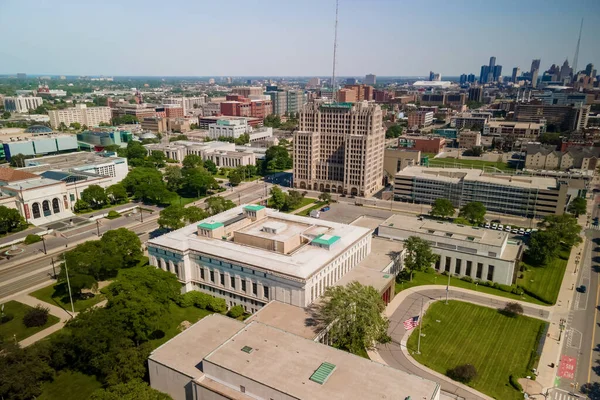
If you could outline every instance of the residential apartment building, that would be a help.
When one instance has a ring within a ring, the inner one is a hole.
[[[408,127],[413,128],[415,127],[420,128],[428,126],[433,123],[434,112],[422,110],[418,110],[413,112],[409,112],[408,117]]]
[[[465,112],[452,117],[451,120],[451,127],[454,127],[460,130],[461,129],[482,130],[485,124],[489,122],[492,116],[491,112]]]
[[[446,94],[444,93],[423,93],[420,98],[420,103],[425,106],[435,106],[433,105],[441,106],[445,104],[446,100]]]
[[[252,117],[264,119],[264,118],[273,113],[273,104],[271,100],[257,100],[243,99],[243,101],[227,101],[220,103],[220,113],[227,116]]]
[[[568,182],[555,178],[524,176],[513,176],[489,174],[477,169],[442,168],[408,167],[397,173],[395,177],[394,194],[396,199],[422,202],[430,205],[438,198],[447,198],[458,208],[470,202],[482,202],[488,211],[499,213],[518,215],[528,217],[541,217],[545,215],[563,213],[570,197]]]
[[[458,143],[461,148],[472,149],[472,148],[481,146],[481,133],[477,131],[462,130],[458,134]]]
[[[521,104],[523,103],[518,103],[515,108],[514,119],[519,122],[529,122],[544,123],[548,126],[553,125],[557,128],[563,131],[580,131],[587,126],[590,110],[590,105],[578,105],[574,106],[564,105]]]
[[[199,156],[204,160],[210,160],[214,162],[217,167],[235,168],[239,166],[256,165],[256,157],[255,153],[249,150],[237,151],[234,143],[213,141],[213,142],[175,141],[167,144],[161,143],[144,145],[150,155],[153,150],[159,150],[164,152],[167,158],[180,162],[184,160],[185,156],[192,154]]]
[[[307,104],[300,113],[299,128],[294,134],[293,146],[294,162],[294,188],[309,189],[369,197],[381,188],[382,182],[385,135],[382,123],[382,111],[378,105],[364,101],[355,103],[330,103],[316,102]]]
[[[101,123],[110,123],[112,115],[110,107],[87,107],[86,104],[77,104],[75,107],[48,111],[51,126],[56,129],[63,123],[68,127],[69,127],[71,123],[78,123],[84,126],[90,127],[97,126]]]
[[[4,97],[4,109],[5,111],[21,113],[27,113],[31,110],[35,109],[43,104],[43,100],[41,97],[25,96],[19,96],[15,97]]]
[[[153,351],[148,359],[150,386],[169,395],[173,400],[278,399],[346,400],[381,399],[417,399],[440,400],[441,389],[438,383],[419,377],[326,345],[312,339],[315,328],[304,326],[310,314],[299,308],[273,301],[256,315],[257,319],[249,318],[246,323],[218,314],[209,315]]]
[[[357,93],[353,90],[344,88],[337,91],[337,98],[339,102],[346,103],[353,103],[357,101],[356,94]]]
[[[469,88],[468,95],[470,101],[481,102],[483,101],[483,87],[479,86],[477,86]]]
[[[182,284],[184,292],[195,290],[202,291],[225,299],[228,306],[241,305],[252,314],[273,300],[299,307],[308,306],[363,260],[370,253],[371,229],[288,214],[258,205],[243,205],[148,241],[148,252],[151,265],[175,273]]]
[[[398,138],[398,147],[400,148],[420,151],[424,153],[432,153],[437,154],[443,151],[443,150],[446,145],[446,139],[442,137],[428,136],[402,136]]]
[[[166,105],[169,104],[173,104],[180,105],[183,109],[185,115],[192,112],[194,109],[198,109],[206,103],[206,97],[202,96],[203,97],[170,97],[162,99],[162,104]]]
[[[378,236],[390,239],[404,241],[412,236],[420,237],[430,244],[433,252],[439,256],[435,268],[439,273],[444,272],[459,277],[467,276],[476,281],[490,281],[510,286],[515,280],[522,253],[522,245],[509,242],[509,233],[475,227],[458,225],[448,222],[442,222],[401,215],[394,215],[378,226]]]
[[[354,92],[354,96],[355,100],[353,101],[373,100],[373,88],[367,85],[351,84],[343,86],[345,90],[349,90]]]
[[[512,136],[522,138],[529,138],[533,139],[546,132],[546,126],[542,123],[525,122],[505,121],[499,121],[491,120],[484,125],[483,132],[483,136]]]
[[[556,150],[554,146],[550,146],[535,144],[528,144],[526,148],[526,155],[525,168],[530,169],[555,170],[567,171],[575,169],[576,170],[595,171],[599,165],[598,160],[600,157],[600,148],[592,147],[570,147],[563,151]]]
[[[160,109],[160,111],[164,111],[165,115],[165,117],[170,118],[183,118],[185,114],[184,115],[184,110],[182,105],[176,104],[164,104]],[[158,107],[156,111],[159,111]]]

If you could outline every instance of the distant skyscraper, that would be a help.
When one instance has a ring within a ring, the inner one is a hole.
[[[530,73],[533,74],[534,69],[535,70],[539,70],[540,68],[541,60],[539,59],[533,59],[531,65]]]
[[[27,78],[27,74],[25,73],[17,73],[17,79],[25,79]]]
[[[501,75],[502,67],[501,65],[496,65],[496,57],[492,56],[490,59],[489,65],[482,65],[480,73],[480,83],[491,83],[497,81]]]
[[[530,75],[531,81],[531,85],[533,88],[537,87],[537,84],[539,72],[541,61],[540,59],[533,59],[531,64]]]
[[[502,66],[500,65],[496,65],[494,66],[493,75],[493,81],[498,81],[502,74]]]
[[[476,79],[474,74],[469,74],[467,77],[467,81],[470,83],[474,83]]]
[[[346,84],[349,85],[353,85],[357,83],[357,79],[355,78],[347,78],[346,80]]]
[[[480,83],[487,83],[488,81],[489,70],[489,66],[485,65],[484,64],[481,68],[480,75],[480,80],[479,78]]]
[[[562,80],[563,80],[571,76],[572,72],[572,68],[569,65],[568,59],[567,58],[560,69],[560,74],[559,79]]]
[[[467,76],[466,74],[462,74],[460,77],[460,81],[459,79],[460,84],[465,84],[468,80],[467,81]]]
[[[512,73],[512,82],[515,83],[517,82],[517,79],[520,75],[521,74],[520,67],[514,67]]]
[[[491,57],[490,58],[489,65],[491,71],[495,66],[496,62],[496,58],[497,57],[493,56]]]
[[[483,88],[479,86],[475,86],[477,87],[471,87],[469,90],[469,99],[470,101],[474,101],[481,102],[483,99]]]
[[[585,73],[586,75],[591,77],[593,76],[592,73],[594,71],[594,67],[592,63],[590,63],[586,65]]]
[[[368,85],[375,85],[376,83],[376,75],[372,74],[368,74],[365,76],[365,80],[364,83]]]
[[[315,87],[321,86],[320,85],[320,78],[314,77],[315,78],[310,78],[308,82],[308,86]]]
[[[434,79],[435,73],[432,71],[430,71],[429,76],[429,81],[433,81]]]

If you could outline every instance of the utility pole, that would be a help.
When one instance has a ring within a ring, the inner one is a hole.
[[[422,300],[421,305],[421,309],[419,319],[419,329],[418,344],[418,348],[416,354],[421,354],[420,350],[421,336],[422,327],[423,319],[423,297],[420,299]]]
[[[143,223],[143,211],[142,207],[138,207],[140,211],[140,213],[141,223]]]
[[[47,254],[46,244],[45,241],[45,237],[43,236],[41,237],[43,242],[44,254]]]
[[[97,233],[98,238],[100,235],[99,225],[99,221],[100,220],[96,219]]]
[[[75,314],[73,301],[72,296],[68,271],[67,264],[67,260],[65,255],[65,260],[64,264],[65,268],[65,273],[67,281],[68,288],[71,306],[72,308],[72,316]]]
[[[450,278],[451,274],[449,270],[448,272],[448,280],[446,290],[446,299],[445,303],[446,305],[448,304],[449,290],[450,282]]]
[[[51,259],[53,271],[53,278],[56,279],[57,277],[56,271],[55,269],[55,265],[53,257]]]

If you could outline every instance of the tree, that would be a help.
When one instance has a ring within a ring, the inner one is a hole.
[[[129,382],[111,386],[105,389],[100,389],[96,391],[91,395],[90,400],[172,400],[172,398],[168,395],[152,388],[146,383],[140,380],[134,380]]]
[[[184,208],[179,205],[171,205],[160,211],[160,215],[158,221],[159,227],[174,230],[179,229],[185,226],[184,217]]]
[[[357,354],[373,347],[375,343],[385,341],[389,322],[382,314],[385,306],[378,291],[371,286],[364,286],[355,281],[345,286],[331,286],[327,288],[320,304],[316,310],[316,318],[322,325],[330,327],[328,334],[335,347]]]
[[[416,236],[411,236],[403,243],[406,250],[406,254],[404,262],[405,267],[410,273],[410,279],[412,282],[413,272],[416,271],[423,271],[432,266],[437,260],[439,256],[433,253],[428,242]]]
[[[169,142],[184,140],[188,140],[188,137],[185,135],[181,134],[174,137],[170,137],[169,139]]]
[[[107,196],[111,203],[116,204],[114,203],[119,203],[127,200],[127,192],[125,188],[121,183],[117,183],[110,186],[105,190]]]
[[[465,365],[460,365],[454,368],[447,371],[446,375],[452,379],[463,383],[467,383],[471,381],[477,377],[477,372],[475,367],[471,364],[463,364]]]
[[[235,203],[230,200],[220,196],[213,196],[206,199],[207,210],[210,215],[215,215],[235,207]]]
[[[575,217],[579,217],[579,215],[584,214],[587,212],[587,200],[584,198],[580,197],[576,197],[568,206],[568,210],[570,213],[575,215]]]
[[[164,176],[165,181],[166,179],[168,189],[172,191],[176,192],[181,189],[183,182],[183,178],[182,171],[181,167],[169,165],[165,167]]]
[[[139,160],[143,160],[147,155],[147,151],[145,147],[139,142],[135,141],[130,141],[127,145],[127,156],[128,161],[137,159]]]
[[[121,182],[129,194],[140,200],[158,204],[164,204],[170,201],[175,195],[173,192],[169,191],[164,181],[160,172],[154,168],[140,167],[131,169],[126,178]]]
[[[320,194],[318,198],[319,198],[319,200],[328,204],[331,202],[331,194],[328,192],[324,192]]]
[[[386,131],[386,138],[396,138],[402,135],[403,129],[400,125],[395,124],[395,125],[390,126]]]
[[[465,156],[471,156],[478,157],[482,155],[483,153],[483,148],[480,146],[476,146],[464,151],[463,154]]]
[[[502,313],[506,315],[511,317],[515,317],[523,314],[524,310],[521,304],[520,304],[516,302],[508,302],[502,310]]]
[[[104,253],[108,253],[119,258],[120,268],[129,268],[137,265],[143,254],[141,248],[141,242],[138,235],[134,232],[126,228],[119,228],[110,230],[104,233],[100,241]]]
[[[265,159],[262,165],[265,166],[266,170],[272,171],[288,169],[292,167],[292,160],[287,149],[283,146],[277,145],[279,146],[272,146],[268,148],[265,154]]]
[[[81,199],[85,202],[89,204],[93,209],[98,209],[103,207],[108,201],[108,197],[106,194],[104,189],[98,185],[91,185],[81,192]]]
[[[11,117],[11,113],[8,111],[4,111],[2,114],[2,119],[9,119]]]
[[[152,150],[151,154],[149,158],[149,161],[153,162],[156,168],[161,168],[165,166],[166,157],[164,152],[159,150]]]
[[[560,215],[547,215],[538,225],[548,231],[554,232],[557,236],[559,241],[570,247],[577,244],[581,243],[582,239],[580,235],[581,227],[578,223],[576,218],[569,214],[564,214]]]
[[[244,177],[242,172],[240,170],[236,169],[232,171],[231,171],[228,176],[229,182],[232,186],[237,186],[242,182]]]
[[[201,157],[197,155],[193,154],[186,155],[182,163],[183,167],[183,168],[188,169],[195,168],[203,165],[203,162]]]
[[[264,120],[264,126],[269,127],[275,128],[279,128],[281,124],[281,119],[279,115],[272,114],[267,116]]]
[[[132,115],[125,115],[118,117],[114,117],[112,121],[113,125],[117,126],[118,125],[134,124],[138,124],[139,122],[138,118]]]
[[[285,197],[285,204],[284,209],[287,210],[293,210],[297,208],[301,203],[304,197],[304,196],[301,192],[294,190],[289,190],[288,194]]]
[[[0,233],[3,234],[8,233],[26,228],[27,224],[24,218],[20,214],[18,210],[10,208],[4,206],[0,206]]]
[[[477,224],[482,224],[485,220],[485,215],[487,211],[484,205],[480,202],[470,202],[462,207],[459,213],[459,216],[468,219],[472,223]]]
[[[445,218],[451,217],[455,214],[455,210],[454,206],[450,200],[443,198],[437,198],[434,202],[431,208],[430,215]]]
[[[45,325],[48,319],[49,309],[42,306],[42,305],[38,304],[37,306],[31,309],[24,315],[23,319],[23,323],[27,328],[35,327],[39,327]]]
[[[25,160],[31,157],[28,157],[22,154],[23,153],[19,153],[10,157],[10,166],[13,167],[25,167]]]
[[[271,195],[271,197],[269,200],[269,205],[274,208],[280,210],[285,206],[286,202],[286,197],[284,192],[277,186],[273,186],[270,191]]]
[[[248,133],[244,133],[234,140],[234,143],[237,145],[244,145],[250,142],[250,137]]]
[[[190,206],[183,209],[185,210],[184,217],[187,223],[190,224],[196,222],[197,222],[208,217],[209,216],[208,212],[198,207],[194,206]]]
[[[80,130],[82,127],[80,123],[78,122],[73,122],[68,125],[72,128],[76,130]]]
[[[539,141],[543,144],[549,144],[557,146],[561,144],[561,134],[559,133],[555,133],[548,132],[541,134],[539,137]]]
[[[91,209],[91,207],[89,203],[81,199],[80,199],[76,201],[73,207],[75,212],[83,212]]]
[[[205,169],[209,171],[212,175],[216,175],[218,171],[218,169],[215,163],[211,160],[208,159],[204,161],[203,165]]]
[[[45,360],[29,349],[23,349],[16,346],[6,347],[2,350],[2,356],[0,356],[0,398],[7,400],[28,400],[40,396],[44,382],[53,380],[54,372]]]
[[[532,263],[540,265],[547,264],[551,259],[555,257],[558,252],[559,234],[551,230],[544,231],[537,231],[530,235],[529,246],[527,252],[527,257]]]
[[[182,170],[183,180],[183,190],[190,195],[199,197],[206,194],[208,190],[218,186],[218,185],[215,179],[207,170],[200,166],[193,168],[185,168]]]
[[[580,389],[581,392],[589,397],[589,399],[594,400],[600,400],[600,383],[596,382],[592,382],[594,383],[587,383],[582,385]]]

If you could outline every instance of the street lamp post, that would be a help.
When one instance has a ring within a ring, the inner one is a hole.
[[[96,223],[97,231],[97,235],[99,238],[100,234],[99,225],[99,221],[97,218]]]
[[[45,238],[44,236],[41,237],[42,239],[44,251],[44,254],[47,254],[46,244],[45,242]]]
[[[56,279],[57,277],[56,271],[55,269],[55,265],[53,257],[51,259],[53,271],[53,278]]]
[[[447,306],[448,302],[449,292],[450,280],[450,276],[451,274],[449,270],[448,272],[448,280],[446,290],[446,301],[445,303]]]

